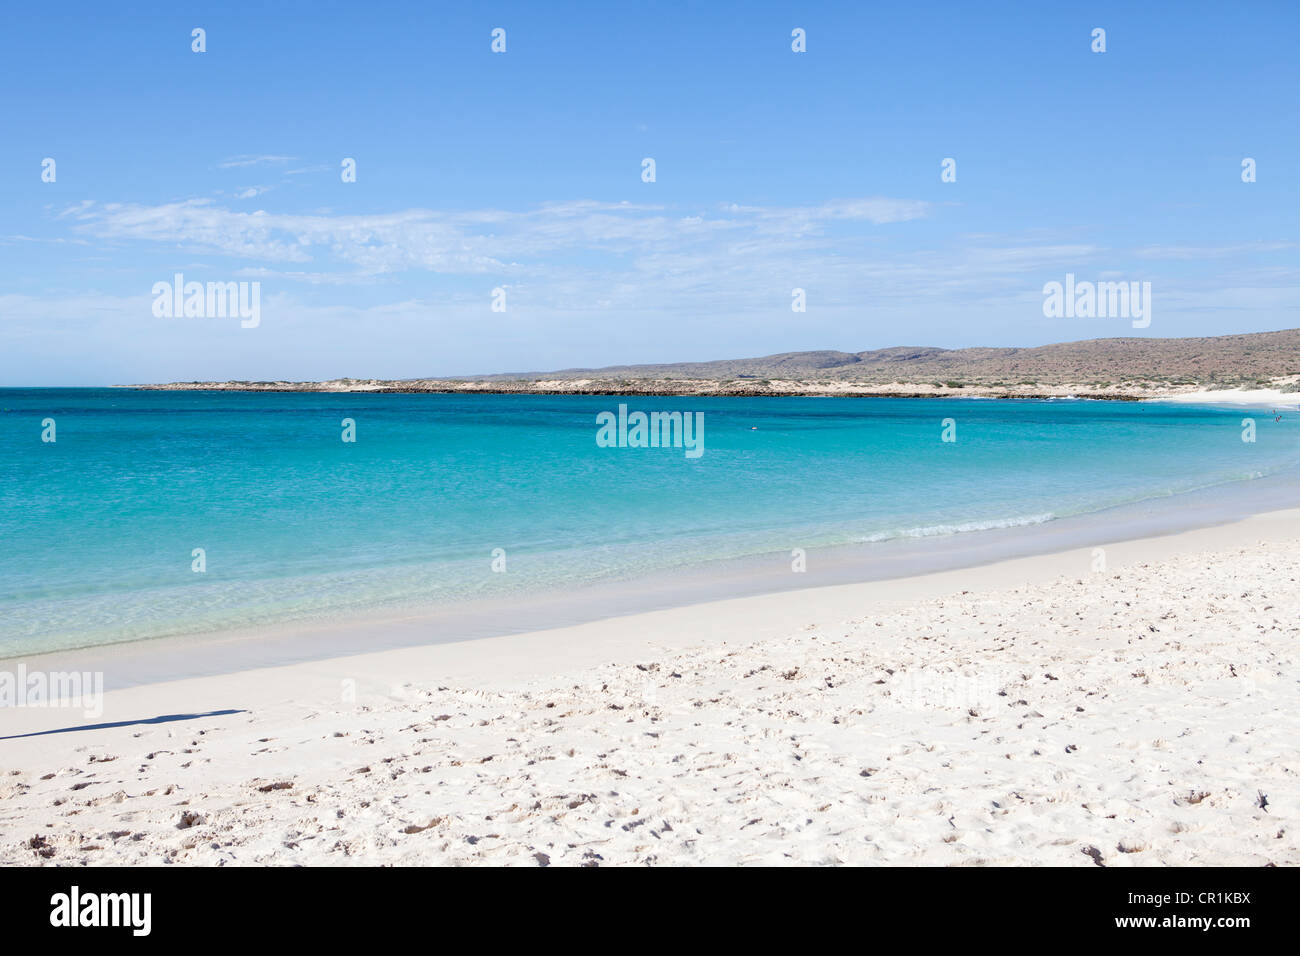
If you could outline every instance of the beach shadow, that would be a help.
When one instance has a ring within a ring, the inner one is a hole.
[[[238,714],[248,712],[241,709],[227,709],[200,713],[161,715],[153,718],[80,725],[37,732],[0,737],[0,741],[55,734],[105,729],[129,726],[159,724],[210,717]]]

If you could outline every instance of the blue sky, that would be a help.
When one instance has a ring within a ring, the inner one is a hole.
[[[1300,3],[1097,3],[919,4],[635,3],[371,4],[127,4],[10,5],[0,45],[0,385],[109,384],[159,380],[402,377],[736,357],[824,347],[851,351],[894,345],[1025,345],[1113,335],[1197,336],[1300,326],[1300,56]],[[1065,276],[1152,282],[1152,325],[1136,331],[1123,319],[1045,319],[1042,285]],[[151,288],[179,271],[190,281],[260,281],[261,325],[251,330],[228,318],[155,318]],[[1242,158],[1256,159],[1258,182],[1241,182]],[[956,159],[957,182],[940,182],[941,160]],[[206,29],[207,52],[191,52],[192,28]],[[357,160],[357,182],[340,181],[343,158]],[[807,312],[790,310],[792,288],[806,289]],[[793,28],[807,31],[807,53],[791,52]],[[506,53],[490,51],[494,27],[506,29]],[[1093,28],[1106,29],[1106,53],[1091,52]],[[657,181],[641,181],[642,158],[655,158]],[[506,312],[491,311],[492,289],[506,289]],[[41,182],[43,158],[56,160],[56,181]]]

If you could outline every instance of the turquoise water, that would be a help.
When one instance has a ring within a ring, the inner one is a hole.
[[[1268,411],[1104,402],[865,399],[711,399],[580,396],[324,395],[0,389],[0,656],[133,640],[545,592],[746,556],[832,546],[948,536],[1045,522],[1215,486],[1248,494],[1254,478],[1295,472],[1300,461],[1294,405],[1276,424]],[[596,415],[622,403],[634,410],[703,412],[705,454],[693,460],[680,448],[598,448]],[[1242,418],[1255,417],[1257,442],[1242,442]],[[343,418],[356,420],[356,443],[341,441]],[[945,418],[956,420],[956,442],[940,441]],[[55,419],[57,442],[41,441],[45,418]],[[196,547],[206,551],[206,572],[191,570]],[[506,573],[493,572],[493,549],[504,549]],[[1294,504],[1270,499],[1255,511]]]

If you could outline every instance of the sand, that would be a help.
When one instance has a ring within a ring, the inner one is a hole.
[[[702,379],[684,378],[644,378],[632,380],[604,378],[548,378],[521,380],[476,380],[430,379],[399,381],[345,379],[316,382],[198,382],[128,386],[143,391],[204,391],[364,393],[530,394],[636,396],[745,397],[851,397],[1016,399],[1072,398],[1101,400],[1166,401],[1181,403],[1292,407],[1300,400],[1300,393],[1285,390],[1300,382],[1300,375],[1277,379],[1277,387],[1258,389],[1207,389],[1194,384],[1176,385],[1148,380],[1128,380],[1105,384],[1069,379],[1052,383],[989,384],[977,382],[950,385],[941,382],[900,380],[886,382],[825,378]]]
[[[1211,390],[1199,389],[1183,392],[1173,393],[1150,399],[1150,401],[1179,404],[1202,404],[1235,405],[1285,410],[1293,410],[1300,405],[1300,393],[1273,388],[1261,389],[1217,389]]]
[[[1300,863],[1300,690],[1295,665],[1300,583],[1300,511],[1289,510],[1211,529],[1107,546],[1103,571],[1095,551],[1075,551],[895,582],[811,589],[677,609],[510,637],[399,650],[111,691],[100,720],[121,725],[84,731],[79,711],[19,709],[0,713],[0,862],[7,864],[519,864],[1255,865]]]

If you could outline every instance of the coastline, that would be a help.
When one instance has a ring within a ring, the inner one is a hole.
[[[697,397],[723,398],[730,397],[904,398],[1035,399],[1067,399],[1109,401],[1158,401],[1191,404],[1220,404],[1268,407],[1300,405],[1300,392],[1285,390],[1284,386],[1295,386],[1294,377],[1266,389],[1210,388],[1198,384],[1176,385],[1150,382],[1122,383],[1102,388],[1080,383],[1005,386],[967,385],[956,387],[923,383],[894,382],[882,384],[835,381],[768,380],[763,382],[720,382],[709,380],[665,379],[628,382],[593,379],[548,379],[514,382],[437,379],[403,381],[342,379],[317,382],[200,382],[118,385],[112,387],[143,391],[204,391],[351,394],[487,394]]]
[[[1122,503],[1096,511],[1052,516],[1047,520],[927,535],[901,535],[879,540],[809,547],[803,573],[792,574],[788,552],[748,554],[586,583],[434,604],[395,605],[353,610],[325,618],[297,617],[160,636],[0,655],[0,670],[25,661],[50,672],[68,669],[104,671],[107,690],[231,674],[265,667],[304,664],[367,653],[484,640],[630,618],[643,614],[794,593],[818,593],[834,587],[877,586],[936,579],[1018,561],[1059,561],[1062,554],[1081,553],[1127,541],[1144,541],[1225,526],[1261,516],[1260,500],[1300,500],[1299,476],[1285,472]]]
[[[814,848],[841,862],[1094,864],[1085,847],[1099,845],[1107,864],[1297,862],[1296,810],[1284,799],[1298,714],[1287,608],[1296,605],[1300,508],[1208,528],[1112,543],[1105,548],[1106,572],[1094,572],[1092,551],[1073,550],[904,579],[791,591],[651,612],[544,631],[355,655],[109,691],[96,730],[66,710],[13,709],[6,716],[6,776],[0,816],[12,838],[0,852],[6,862],[46,862],[16,840],[39,831],[57,848],[48,862],[458,862],[572,863],[654,861],[810,862]],[[832,810],[834,838],[803,824],[813,797]],[[736,792],[724,799],[703,783],[724,768]],[[753,846],[742,828],[755,815],[767,821]],[[928,774],[940,797],[910,790]],[[1010,830],[999,824],[999,805],[1020,822]],[[1276,795],[1265,814],[1252,787]],[[922,769],[946,749],[961,759]],[[493,849],[475,847],[490,832],[500,832]],[[673,761],[676,751],[689,756],[690,773]],[[1085,819],[1112,841],[1079,829]],[[1249,694],[1231,681],[1250,674]]]
[[[824,350],[789,352],[749,358],[571,368],[556,370],[397,379],[339,378],[322,381],[198,381],[125,386],[148,390],[456,393],[746,397],[803,396],[1033,398],[1086,398],[1100,400],[1137,400],[1155,398],[1240,403],[1243,390],[1271,396],[1257,400],[1275,404],[1300,403],[1300,370],[1294,361],[1300,330],[1286,330],[1206,337],[1110,337],[1017,348],[897,346],[859,352]]]
[[[499,448],[520,450],[513,468],[544,475],[514,501],[536,503],[561,475],[534,471],[536,463],[557,462],[556,440],[571,457],[592,454],[580,422],[600,399],[393,397],[116,393],[102,389],[59,396],[60,424],[94,439],[56,447],[66,496],[93,490],[70,477],[73,453],[114,456],[92,501],[129,501],[140,530],[129,550],[147,563],[167,540],[176,560],[150,563],[146,574],[118,573],[121,543],[104,534],[68,559],[68,578],[85,584],[46,600],[47,582],[57,579],[43,538],[62,531],[52,514],[31,523],[15,510],[22,545],[11,550],[12,590],[0,657],[151,640],[174,651],[175,673],[147,666],[150,681],[330,656],[359,650],[343,636],[302,652],[320,621],[334,633],[363,629],[378,647],[408,645],[550,627],[735,596],[910,575],[1219,522],[1300,499],[1290,416],[1262,423],[1258,447],[1240,444],[1238,410],[1086,403],[858,402],[700,400],[718,418],[709,470],[672,469],[671,460],[608,455],[604,483],[585,482],[583,497],[608,522],[622,522],[626,504],[640,507],[639,519],[590,550],[574,540],[576,498],[556,510],[555,528],[532,533],[529,515],[489,504],[507,489],[490,479],[463,500],[442,498],[438,478],[418,463],[439,458],[450,421],[512,422],[537,406],[561,429],[473,433],[477,454],[497,462]],[[315,514],[319,497],[296,489],[339,485],[339,474],[352,474],[347,493],[390,488],[390,461],[417,466],[393,472],[404,484],[385,522],[361,521],[357,508],[341,507],[338,521],[320,522],[306,539],[287,533],[289,513]],[[249,481],[243,450],[251,427],[262,449],[289,454],[294,479],[277,492],[282,533],[262,541],[253,502],[278,484],[271,474]],[[760,463],[764,489],[791,487],[787,464],[807,449],[822,463],[794,500],[772,491],[762,502],[729,497],[736,476]],[[180,452],[140,471],[130,459],[132,445],[105,415],[121,415]],[[1135,466],[1100,423],[1133,422],[1169,450]],[[358,454],[338,437],[318,406],[365,422],[363,472],[339,471]],[[646,472],[692,494],[624,497],[602,493]],[[440,527],[426,503],[435,500],[499,518],[488,529],[463,520]],[[961,454],[928,439],[939,414],[963,420]],[[40,501],[49,476],[35,457],[17,472],[24,494]],[[194,544],[207,544],[220,560],[211,579],[187,573]],[[513,542],[509,574],[488,574],[488,548]],[[173,474],[183,476],[171,508],[155,509],[150,489],[170,485]],[[25,414],[48,413],[49,400],[40,395],[12,399]],[[106,506],[81,513],[103,529],[119,518]],[[906,422],[896,444],[870,422]],[[246,651],[272,629],[286,636],[275,646]],[[826,419],[839,429],[807,435],[799,429]],[[291,416],[250,414],[263,405],[294,410]],[[228,645],[221,655],[200,645],[209,636]],[[422,634],[418,619],[437,616],[453,607]],[[790,563],[796,552],[811,559],[801,570]],[[1000,458],[1004,446],[1017,448],[1016,462]],[[1080,431],[1068,426],[1077,419],[1099,424]],[[923,476],[898,462],[926,463]],[[197,515],[234,516],[226,525]],[[25,570],[21,553],[32,553],[36,564]]]

